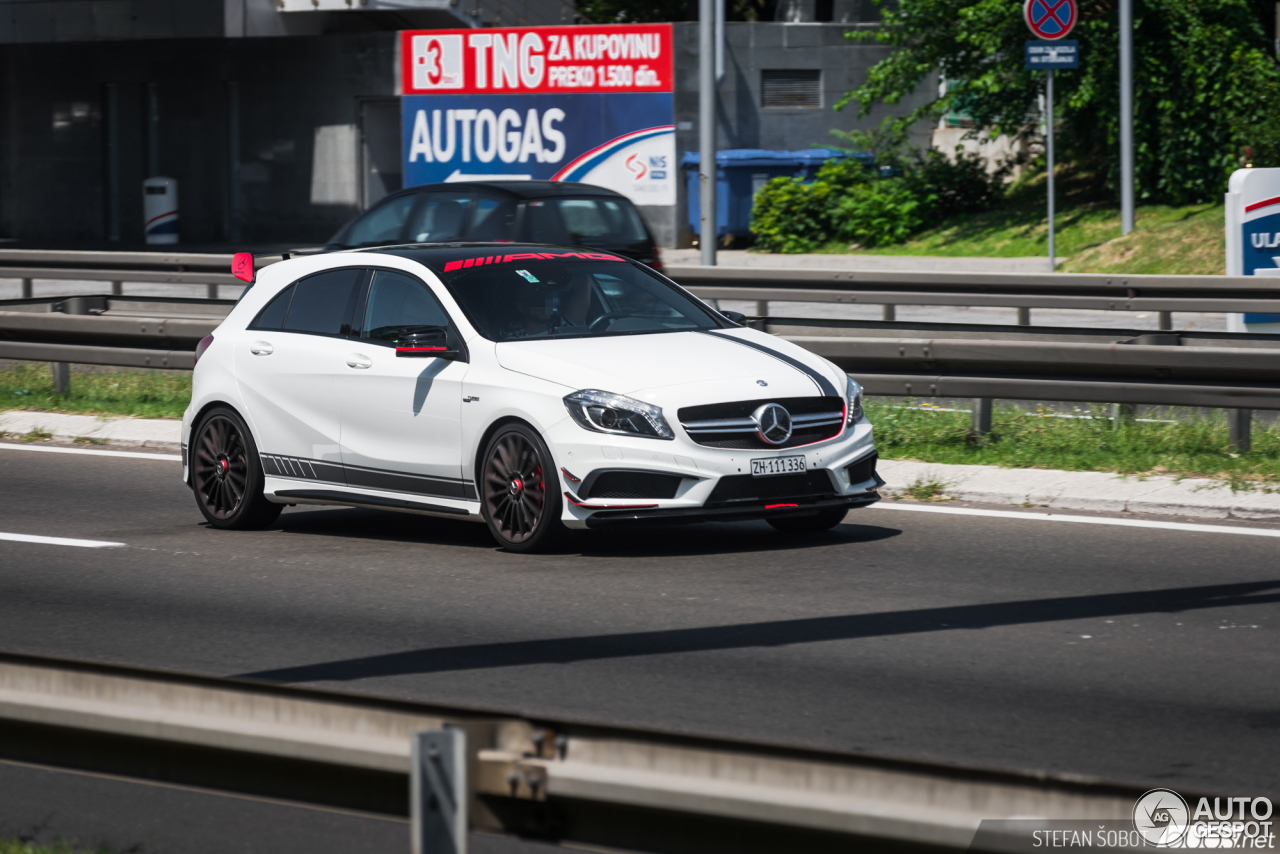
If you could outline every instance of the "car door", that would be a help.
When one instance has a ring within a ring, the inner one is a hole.
[[[338,386],[342,425],[342,456],[348,485],[436,498],[475,499],[474,486],[462,481],[460,416],[463,378],[468,368],[465,362],[436,357],[424,358],[397,357],[396,345],[406,328],[429,326],[450,327],[450,319],[428,287],[413,275],[393,270],[374,269],[360,315],[354,320],[346,358]]]
[[[291,285],[270,301],[238,341],[234,358],[237,378],[268,474],[341,483],[340,417],[335,383],[350,350],[350,319],[369,270],[361,267],[344,267],[307,276]]]

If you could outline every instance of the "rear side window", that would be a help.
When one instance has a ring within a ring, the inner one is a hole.
[[[416,199],[415,194],[406,194],[383,203],[368,212],[354,223],[344,242],[345,246],[354,247],[398,242],[405,222]]]
[[[342,268],[321,273],[302,279],[293,286],[295,293],[286,316],[283,329],[287,331],[329,335],[348,334],[359,285],[366,272],[364,268]]]
[[[510,230],[514,222],[515,202],[510,196],[478,190],[473,208],[467,233],[467,241],[488,241],[504,239],[511,239]]]
[[[570,197],[529,201],[526,214],[528,238],[531,242],[544,242],[595,248],[617,248],[649,243],[649,237],[639,213],[628,199],[614,197]]]
[[[248,328],[275,330],[281,329],[294,293],[294,286],[290,285],[270,301]]]

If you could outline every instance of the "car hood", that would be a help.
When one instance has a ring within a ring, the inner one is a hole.
[[[845,393],[845,375],[823,359],[784,340],[750,329],[718,330],[569,339],[504,342],[496,346],[497,361],[506,369],[554,382],[574,390],[592,388],[636,397],[660,405],[685,405],[771,397],[794,397]]]

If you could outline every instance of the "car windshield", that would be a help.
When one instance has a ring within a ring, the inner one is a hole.
[[[610,336],[719,328],[723,324],[711,310],[653,274],[622,260],[537,260],[535,252],[519,256],[497,256],[490,261],[480,257],[472,267],[440,273],[447,288],[483,336],[493,341]]]

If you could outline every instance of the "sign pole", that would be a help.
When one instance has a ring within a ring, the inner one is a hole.
[[[1133,116],[1132,45],[1132,0],[1119,0],[1120,74],[1120,119],[1122,236],[1135,230],[1134,210]]]
[[[1054,71],[1050,67],[1046,72],[1046,138],[1047,172],[1048,234],[1048,248],[1049,272],[1056,272],[1055,243],[1054,150],[1054,103],[1053,85]]]
[[[700,0],[699,17],[699,122],[700,158],[699,171],[700,205],[699,230],[700,262],[706,266],[715,266],[717,245],[717,200],[716,121],[715,38],[716,0]]]

